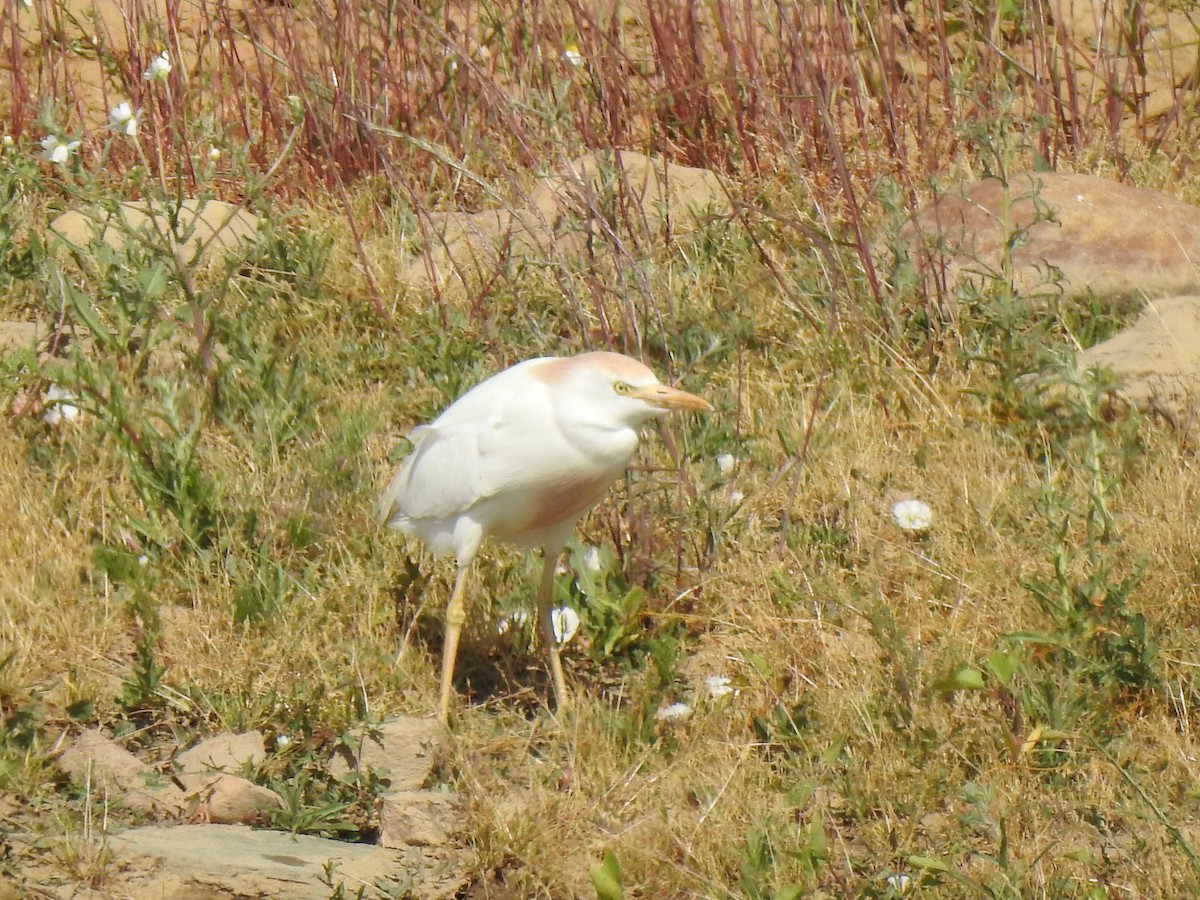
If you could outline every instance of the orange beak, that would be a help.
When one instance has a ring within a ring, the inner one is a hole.
[[[633,391],[630,396],[640,399],[653,406],[674,411],[695,411],[699,412],[710,411],[714,408],[711,404],[699,396],[661,384],[654,384]]]

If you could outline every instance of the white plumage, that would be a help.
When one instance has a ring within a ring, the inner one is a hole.
[[[567,698],[549,613],[555,562],[577,521],[624,471],[637,447],[640,429],[648,420],[673,410],[708,410],[712,407],[702,398],[661,384],[650,369],[627,356],[600,351],[572,357],[535,359],[522,362],[482,382],[450,406],[434,422],[417,428],[409,435],[414,447],[380,499],[380,515],[391,527],[420,538],[435,554],[454,553],[459,570],[448,608],[439,715],[446,720],[458,638],[465,616],[463,605],[466,575],[486,536],[519,546],[541,548],[547,557],[538,596],[539,631],[547,650],[557,703],[565,707]]]

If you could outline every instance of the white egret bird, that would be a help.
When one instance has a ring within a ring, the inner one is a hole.
[[[468,572],[485,536],[518,546],[543,549],[545,561],[537,596],[538,630],[546,653],[557,706],[566,708],[568,699],[551,618],[553,580],[557,560],[576,524],[625,470],[638,444],[640,427],[653,418],[674,410],[706,411],[712,408],[703,398],[662,384],[650,369],[632,358],[612,352],[591,352],[571,357],[530,359],[498,373],[466,393],[430,424],[418,427],[409,435],[413,447],[380,499],[380,518],[399,531],[419,537],[436,555],[455,554],[458,570],[446,612],[439,717],[447,722],[459,636],[465,620],[464,597]]]

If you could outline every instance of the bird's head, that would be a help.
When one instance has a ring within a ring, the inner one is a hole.
[[[561,402],[573,408],[569,411],[573,418],[587,419],[596,424],[637,428],[648,420],[672,411],[708,411],[713,408],[706,400],[693,394],[662,384],[650,369],[636,360],[620,354],[608,352],[594,352],[550,361],[539,373],[560,393]]]

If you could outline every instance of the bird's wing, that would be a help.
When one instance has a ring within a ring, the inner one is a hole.
[[[414,447],[381,498],[380,515],[387,522],[400,517],[411,520],[438,520],[454,518],[504,490],[520,489],[524,481],[533,475],[531,464],[539,457],[548,437],[549,418],[542,392],[523,383],[520,390],[506,391],[502,382],[485,394],[468,393],[431,424],[417,428],[409,435]]]

